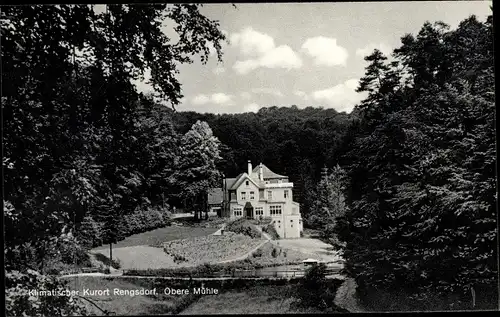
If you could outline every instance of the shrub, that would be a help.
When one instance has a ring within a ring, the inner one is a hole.
[[[174,257],[174,262],[177,263],[186,262],[188,261],[184,256],[175,254]]]
[[[246,235],[252,238],[260,238],[261,236],[261,232],[249,221],[243,218],[240,218],[230,223],[226,226],[226,230],[229,231],[241,234]]]
[[[254,257],[261,257],[263,253],[262,249],[260,247],[259,249],[255,251],[252,255]]]
[[[263,230],[265,232],[270,235],[273,240],[277,240],[280,239],[279,235],[277,232],[273,223],[270,223],[264,227]]]
[[[103,265],[109,266],[111,263],[111,267],[118,269],[121,267],[121,264],[119,260],[117,259],[113,259],[110,264],[110,259],[101,253],[95,253],[95,258],[99,261],[103,263],[105,264]]]
[[[86,216],[79,225],[76,230],[75,236],[78,240],[80,245],[86,249],[90,249],[100,244],[101,234],[102,230],[98,223],[90,216]]]
[[[5,278],[5,302],[6,306],[5,315],[8,316],[79,316],[86,315],[85,309],[82,303],[77,300],[74,296],[30,296],[27,290],[53,290],[57,292],[66,290],[68,281],[63,281],[53,277],[49,277],[32,270],[26,272],[12,271],[6,271]]]
[[[325,311],[336,311],[340,310],[333,304],[337,288],[341,285],[341,281],[333,280],[326,280],[326,264],[320,263],[309,268],[296,291],[296,298],[297,296],[299,306],[306,307],[313,307]]]

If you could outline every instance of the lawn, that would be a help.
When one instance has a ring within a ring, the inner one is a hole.
[[[190,285],[175,283],[170,283],[160,280],[144,279],[103,278],[101,277],[76,277],[69,279],[68,288],[71,290],[78,290],[82,296],[84,289],[95,290],[110,290],[110,295],[105,294],[97,295],[85,295],[84,297],[93,301],[96,305],[102,309],[113,313],[113,315],[166,315],[175,314],[186,306],[185,301],[191,302],[197,299],[189,295],[167,295],[163,292],[165,287],[188,288]],[[116,288],[123,290],[139,290],[144,289],[151,290],[156,288],[156,295],[113,295],[113,289]],[[88,311],[102,317],[103,312],[87,301],[81,300],[85,305]]]
[[[130,270],[135,269],[140,270],[170,268],[179,268],[196,266],[207,263],[216,263],[225,261],[242,260],[246,255],[266,240],[253,239],[243,235],[227,233],[222,236],[209,235],[172,240],[164,243],[164,248],[142,245],[123,247],[113,247],[113,260],[119,259],[120,269]],[[93,250],[92,253],[100,253],[109,259],[109,249],[103,249],[99,250]]]
[[[188,314],[189,315],[232,314],[266,314],[301,313],[322,313],[313,309],[307,310],[298,310],[291,307],[294,299],[287,295],[291,286],[287,285],[280,286],[272,285],[262,285],[241,289],[228,290],[217,296],[203,296],[197,301],[193,303],[180,313],[182,315]]]
[[[218,228],[188,227],[169,226],[167,227],[159,228],[154,230],[130,236],[121,241],[113,245],[113,248],[119,248],[137,246],[156,246],[168,241],[179,239],[191,238],[209,235],[217,231]],[[109,249],[109,245],[103,245],[92,250],[100,250]]]

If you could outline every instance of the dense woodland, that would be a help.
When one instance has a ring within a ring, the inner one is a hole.
[[[196,5],[109,5],[106,12],[98,13],[85,6],[8,7],[1,11],[9,18],[2,21],[2,82],[5,249],[7,311],[12,315],[37,315],[84,314],[83,309],[67,298],[28,298],[22,290],[46,286],[63,288],[62,284],[44,275],[51,272],[56,262],[61,265],[84,261],[87,248],[103,243],[113,243],[131,234],[166,225],[170,207],[183,204],[197,209],[206,190],[219,184],[222,176],[233,177],[245,170],[247,159],[265,164],[276,173],[288,175],[307,225],[322,231],[322,236],[343,251],[347,274],[356,279],[360,296],[366,303],[377,302],[386,310],[402,308],[382,300],[401,294],[411,299],[415,308],[471,308],[471,290],[476,291],[476,307],[490,307],[497,302],[498,269],[497,265],[495,120],[492,16],[482,22],[471,16],[452,31],[444,23],[426,23],[417,35],[405,35],[391,58],[376,50],[365,59],[368,66],[357,90],[369,93],[350,115],[322,108],[289,106],[263,108],[257,113],[221,115],[174,111],[182,95],[181,85],[176,79],[177,63],[191,63],[193,53],[205,61],[209,55],[208,42],[213,44],[222,60],[221,43],[225,39],[217,23],[201,15]],[[139,93],[130,80],[140,78],[149,67],[157,96],[171,103],[171,108],[157,104],[152,97]],[[160,30],[160,21],[166,17],[178,25],[179,43],[173,44]],[[322,167],[329,167],[330,175],[321,178]]]
[[[63,283],[43,275],[66,264],[73,265],[87,261],[86,248],[99,243],[114,243],[128,235],[164,225],[169,212],[168,199],[190,200],[214,185],[219,176],[214,164],[219,158],[219,143],[205,122],[194,123],[185,133],[177,133],[171,120],[159,111],[152,100],[138,92],[132,81],[142,78],[147,67],[151,70],[151,82],[156,91],[156,97],[168,101],[174,108],[182,97],[181,86],[176,77],[178,63],[190,63],[198,56],[204,63],[209,55],[209,43],[216,49],[218,58],[222,59],[221,44],[225,39],[217,23],[200,14],[198,5],[108,5],[104,12],[95,11],[89,5],[35,6],[2,7],[2,79],[4,202],[7,315],[71,315],[84,313],[78,302],[68,297],[28,297],[28,289],[64,288]],[[160,29],[164,20],[170,23],[179,36],[179,40],[173,43]]]
[[[212,129],[213,133],[221,142],[221,154],[222,160],[217,165],[219,170],[227,177],[235,177],[246,170],[247,161],[251,160],[255,165],[261,162],[277,173],[283,175],[287,175],[294,184],[294,200],[302,204],[301,213],[307,214],[313,201],[316,184],[320,179],[323,166],[335,166],[340,158],[343,137],[353,117],[343,113],[339,113],[333,109],[325,109],[310,107],[300,110],[297,106],[285,107],[274,107],[261,108],[257,113],[229,114],[201,114],[193,112],[178,112],[174,114],[174,122],[180,132],[187,131],[193,123],[199,120],[207,122]]]

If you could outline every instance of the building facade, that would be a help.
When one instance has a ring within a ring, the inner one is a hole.
[[[212,189],[209,195],[209,208],[214,209],[220,207],[221,216],[233,219],[243,217],[250,219],[271,218],[273,222],[277,232],[281,238],[298,238],[303,230],[303,226],[299,204],[293,201],[292,191],[293,187],[293,183],[289,182],[288,177],[274,173],[262,163],[252,169],[252,163],[248,161],[247,171],[234,178],[224,178],[221,189]],[[219,192],[222,192],[222,204],[217,204],[221,199],[211,199],[211,197],[219,197]]]

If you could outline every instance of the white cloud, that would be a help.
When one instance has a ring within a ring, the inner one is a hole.
[[[337,45],[337,40],[333,38],[329,38],[320,36],[307,39],[302,46],[302,49],[309,55],[314,58],[315,65],[321,66],[339,66],[337,65],[345,66],[348,56],[348,52],[344,47]]]
[[[217,66],[217,67],[213,69],[213,73],[217,75],[225,72],[226,71],[224,67],[220,66]]]
[[[202,94],[196,96],[192,99],[192,103],[196,105],[202,105],[210,103],[215,104],[228,104],[232,101],[232,97],[231,95],[227,95],[223,93],[215,93],[209,96]]]
[[[274,40],[272,37],[266,34],[255,31],[251,27],[247,27],[239,33],[233,33],[230,37],[230,41],[231,45],[239,47],[241,51],[244,55],[253,56],[258,56],[266,53],[271,50],[275,47]]]
[[[249,104],[245,106],[244,107],[244,112],[258,112],[261,107],[257,104],[256,103],[252,103],[250,104]]]
[[[282,92],[280,90],[273,88],[254,88],[250,91],[255,94],[269,94],[274,95],[278,97],[282,97],[284,96]]]
[[[295,91],[294,94],[295,95],[298,97],[302,98],[304,100],[308,100],[309,98],[307,94],[303,91],[297,90],[299,91]]]
[[[211,100],[213,103],[220,104],[225,104],[231,101],[231,96],[227,95],[223,93],[215,93],[214,95],[213,93]]]
[[[364,58],[366,56],[370,55],[373,51],[374,49],[378,49],[385,55],[389,57],[392,52],[392,48],[389,46],[385,44],[381,43],[379,44],[371,43],[362,48],[358,48],[356,51],[356,55]]]
[[[290,69],[299,68],[302,66],[302,61],[295,51],[287,45],[275,46],[274,39],[269,35],[255,31],[250,26],[239,33],[235,33],[231,35],[231,45],[239,48],[242,55],[249,57],[247,60],[237,60],[233,66],[233,69],[240,74],[246,74],[260,67],[271,68],[282,68],[290,70]]]
[[[358,79],[350,79],[338,85],[322,90],[315,91],[311,94],[311,98],[319,102],[322,102],[338,111],[343,112],[341,111],[351,112],[355,105],[365,98],[367,96],[363,93],[356,93],[355,90],[358,84]]]

